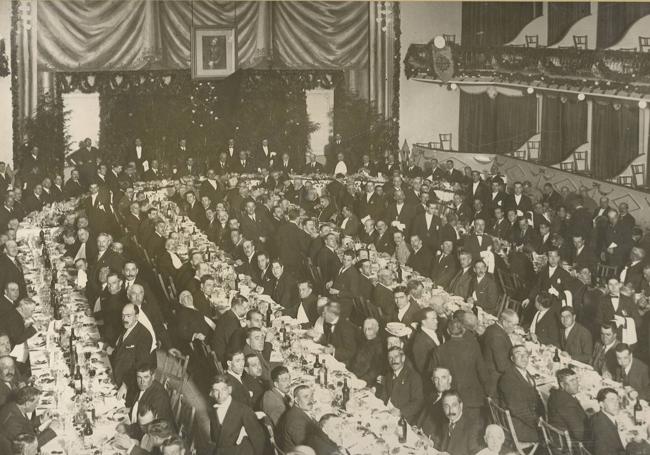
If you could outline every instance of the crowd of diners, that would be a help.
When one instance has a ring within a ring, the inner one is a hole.
[[[7,447],[40,446],[57,431],[56,423],[29,421],[40,392],[30,385],[29,359],[9,355],[34,334],[31,317],[33,306],[17,256],[16,229],[23,216],[53,202],[81,196],[81,214],[66,216],[60,238],[68,262],[86,273],[85,293],[96,312],[111,361],[118,395],[131,410],[132,425],[119,427],[116,442],[130,453],[182,454],[186,450],[174,427],[168,394],[154,376],[157,349],[175,356],[190,355],[190,370],[210,403],[210,436],[216,453],[261,454],[271,451],[267,426],[258,417],[264,413],[283,452],[297,454],[344,454],[337,439],[338,416],[328,414],[317,421],[310,416],[314,392],[306,384],[293,388],[289,369],[270,360],[271,342],[277,334],[243,296],[235,295],[227,312],[219,313],[210,298],[218,284],[200,252],[191,251],[185,262],[176,253],[178,238],[134,182],[176,177],[166,196],[235,262],[236,271],[249,277],[353,373],[373,388],[389,409],[423,431],[443,454],[462,455],[509,453],[502,427],[489,424],[487,397],[491,397],[510,410],[518,439],[525,443],[540,443],[540,416],[598,455],[648,452],[646,437],[625,446],[615,429],[620,398],[614,389],[602,388],[596,397],[600,410],[589,416],[575,397],[580,388],[575,371],[561,368],[545,407],[528,368],[529,351],[509,337],[520,324],[534,341],[549,345],[633,389],[645,400],[650,396],[650,379],[646,365],[650,356],[649,322],[650,266],[646,260],[650,239],[622,202],[614,207],[606,196],[595,198],[585,187],[576,192],[547,183],[542,188],[454,166],[454,162],[401,163],[390,154],[380,160],[363,155],[356,165],[337,137],[330,145],[327,169],[332,178],[320,195],[307,180],[289,175],[324,173],[313,155],[302,165],[293,164],[288,155],[274,152],[265,140],[256,151],[240,150],[232,139],[208,161],[200,163],[180,140],[177,162],[160,165],[138,139],[122,161],[106,162],[87,139],[68,159],[75,167],[67,181],[41,168],[37,147],[31,147],[18,172],[12,173],[0,162],[0,221],[2,253],[0,260],[0,435]],[[402,282],[394,270],[381,269],[371,278],[371,261],[342,246],[347,236],[385,255],[497,318],[497,323],[482,328],[473,310],[444,315],[422,304],[423,287],[419,279]],[[144,261],[132,246],[135,241],[178,292],[178,301],[166,302],[142,270]],[[192,364],[193,345],[197,340],[211,348],[223,366],[223,374],[200,381],[201,365]],[[434,188],[447,181],[454,191],[452,204],[439,201]],[[385,327],[394,321],[412,328],[409,337],[392,336]],[[360,317],[354,306],[359,298],[375,308],[376,317]],[[232,179],[242,173],[260,173],[258,192],[243,179]],[[503,293],[522,304],[512,309],[501,306]],[[484,261],[485,250],[494,253],[493,268]],[[382,174],[387,182],[372,180],[356,182]],[[510,289],[504,276],[519,284]]]

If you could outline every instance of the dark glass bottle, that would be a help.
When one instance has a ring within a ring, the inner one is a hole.
[[[634,421],[637,426],[641,424],[640,420],[640,415],[642,411],[642,407],[640,403],[639,399],[637,396],[636,402],[633,409],[634,417]]]
[[[313,364],[313,369],[312,373],[315,378],[316,378],[316,382],[318,382],[320,377],[321,362],[320,361],[318,353]]]
[[[83,392],[83,378],[80,371],[80,366],[76,364],[76,368],[75,373],[73,378],[74,384],[75,394],[80,396]]]
[[[399,443],[406,443],[407,439],[407,430],[408,428],[406,420],[403,415],[401,416],[398,422],[399,432],[399,438],[398,436]]]
[[[556,347],[555,352],[553,358],[553,362],[558,363],[560,362],[559,350]]]
[[[345,409],[350,398],[350,390],[347,382],[347,378],[344,378],[344,380],[342,390],[342,407]]]

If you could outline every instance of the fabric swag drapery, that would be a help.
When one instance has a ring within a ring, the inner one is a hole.
[[[625,169],[639,154],[639,110],[636,103],[621,103],[594,101],[593,106],[593,120],[591,140],[592,156],[592,176],[597,179],[604,180],[612,178],[622,173]]]
[[[542,16],[542,2],[470,2],[462,2],[462,29],[461,42],[463,46],[500,46],[514,39],[524,26],[537,17]]]
[[[646,2],[599,2],[598,6],[597,23],[597,48],[604,49],[613,46],[622,39],[629,28],[633,24],[643,16],[650,14],[650,3]]]
[[[547,165],[558,164],[566,159],[581,145],[587,142],[588,103],[553,95],[544,95],[542,103],[541,140],[540,149],[540,163]]]
[[[238,66],[246,68],[257,64],[259,59],[270,55],[273,46],[274,65],[296,69],[327,68],[345,69],[362,67],[367,64],[368,46],[368,5],[364,2],[317,1],[313,2],[279,2],[184,0],[161,1],[153,0],[109,1],[67,0],[65,1],[38,1],[38,64],[43,69],[63,71],[77,71],[159,69],[182,69],[190,67],[191,25],[211,25],[236,28],[238,47]]]
[[[501,94],[491,96],[487,93],[471,94],[461,91],[460,100],[459,149],[462,152],[492,154],[504,154],[517,149],[535,134],[536,124],[536,96],[522,95],[520,91],[518,96],[508,96]]]
[[[549,46],[558,43],[568,32],[573,24],[579,20],[589,15],[591,10],[589,2],[548,2],[548,36],[547,41]]]

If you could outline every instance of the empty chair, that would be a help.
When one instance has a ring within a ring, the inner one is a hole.
[[[574,46],[576,49],[587,50],[588,48],[588,36],[586,35],[573,35]]]
[[[641,163],[642,164],[633,164],[631,165],[633,177],[633,185],[636,187],[645,187],[646,183],[646,179],[645,164]]]
[[[574,172],[575,170],[575,162],[569,161],[568,162],[564,162],[560,163],[560,169],[567,172]]]
[[[536,161],[539,160],[540,141],[538,140],[528,140],[527,143],[528,159],[532,161]]]
[[[567,430],[561,430],[551,425],[542,418],[539,419],[539,424],[543,437],[546,448],[550,455],[573,455],[571,439]]]
[[[513,152],[513,157],[523,160],[527,160],[527,150],[517,150]]]
[[[650,37],[647,37],[639,36],[639,51],[642,52],[650,52]]]
[[[574,156],[575,170],[581,172],[588,172],[589,170],[587,159],[587,151],[574,151]]]
[[[441,146],[441,150],[448,150],[448,151],[452,150],[452,133],[440,133],[439,136]]]
[[[618,176],[616,179],[616,183],[620,185],[627,186],[633,186],[633,178],[630,174],[625,176]]]
[[[518,440],[511,417],[510,411],[499,406],[491,397],[487,398],[491,416],[492,423],[500,426],[506,435],[506,441],[512,444],[519,455],[533,455],[539,446],[539,443],[525,443]]]
[[[456,35],[454,34],[444,34],[442,35],[447,45],[454,44],[456,43]]]
[[[539,36],[537,35],[526,35],[525,37],[526,47],[528,47],[535,48],[539,46]]]

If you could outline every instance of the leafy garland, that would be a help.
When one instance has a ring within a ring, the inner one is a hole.
[[[14,164],[14,169],[16,164],[20,162],[20,152],[22,148],[21,126],[19,106],[19,98],[20,82],[18,76],[18,53],[17,49],[18,37],[18,0],[12,0],[11,9],[10,53],[11,66],[12,70],[11,81],[12,113],[12,128]]]
[[[401,11],[399,2],[393,2],[394,32],[393,74],[393,89],[392,112],[393,129],[391,132],[390,145],[397,149],[399,146],[398,142],[399,136],[400,104],[400,85],[401,49]]]
[[[39,150],[39,159],[43,160],[42,169],[48,169],[58,173],[63,172],[64,154],[68,147],[70,139],[66,126],[66,119],[70,112],[64,110],[61,95],[50,92],[47,92],[39,96],[37,110],[34,116],[26,120],[25,129],[31,146],[37,146]]]
[[[0,39],[0,77],[5,77],[10,74],[9,61],[6,52],[6,47],[4,39]]]

